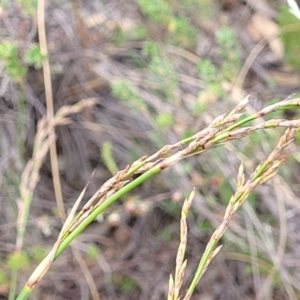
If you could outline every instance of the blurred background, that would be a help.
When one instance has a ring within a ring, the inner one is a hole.
[[[295,6],[293,13],[285,0],[222,0],[218,1],[206,0],[73,0],[69,1],[45,1],[45,22],[53,96],[54,112],[66,105],[71,105],[88,98],[96,98],[96,105],[70,116],[69,123],[56,127],[56,144],[63,202],[66,210],[70,209],[95,170],[83,202],[93,195],[105,181],[143,155],[151,155],[165,145],[174,143],[203,129],[218,115],[228,112],[249,93],[255,96],[249,107],[249,113],[299,92],[300,74],[300,21],[295,0],[289,3]],[[188,263],[183,291],[187,286],[212,233],[221,220],[226,206],[236,186],[237,169],[243,160],[247,175],[272,151],[283,131],[269,130],[225,145],[180,162],[142,185],[112,206],[71,244],[81,256],[80,260],[70,248],[56,261],[35,290],[32,299],[98,299],[90,294],[89,277],[93,278],[100,299],[166,299],[169,276],[174,270],[176,253],[179,241],[179,221],[183,200],[195,186],[196,194],[188,222],[189,228],[187,252]],[[34,190],[21,256],[17,261],[14,255],[22,173],[33,152],[38,123],[47,111],[42,63],[45,57],[40,48],[39,32],[43,25],[38,17],[40,0],[1,0],[0,5],[0,299],[7,299],[12,280],[19,291],[37,265],[54,244],[62,225],[55,198],[50,158],[48,154],[39,169],[40,178]],[[300,268],[299,173],[298,134],[292,155],[280,169],[279,175],[256,190],[232,221],[229,230],[222,240],[223,248],[208,268],[192,299],[300,299]],[[298,111],[288,111],[274,116],[288,119],[299,118]],[[20,267],[17,280],[10,273],[15,263]]]

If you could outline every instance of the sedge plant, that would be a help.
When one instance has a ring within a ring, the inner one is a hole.
[[[218,242],[228,227],[231,217],[244,202],[251,191],[257,186],[265,182],[275,174],[278,167],[283,161],[282,154],[284,150],[293,139],[300,126],[300,120],[273,119],[265,121],[262,117],[275,112],[288,109],[297,109],[300,105],[300,98],[285,100],[266,107],[255,113],[245,116],[246,107],[252,96],[247,96],[230,112],[218,117],[206,128],[188,138],[171,145],[166,145],[154,154],[150,156],[144,156],[117,173],[100,187],[97,191],[87,202],[80,211],[76,213],[84,192],[79,196],[63,226],[55,244],[50,252],[34,271],[21,291],[16,300],[27,299],[53,263],[78,235],[103,212],[121,197],[129,192],[147,180],[185,158],[196,155],[230,141],[243,138],[263,129],[285,127],[287,131],[280,140],[277,146],[265,162],[260,164],[248,181],[244,182],[243,170],[241,166],[238,177],[238,184],[236,192],[229,202],[222,223],[216,230],[207,246],[204,254],[195,273],[195,276],[184,299],[189,299],[212,258],[216,255],[220,248],[216,247]],[[181,246],[176,268],[175,279],[170,280],[171,291],[168,299],[179,299],[179,291],[182,281],[185,265],[182,259],[184,250]],[[189,206],[192,197],[188,199]],[[256,120],[255,124],[251,123]]]

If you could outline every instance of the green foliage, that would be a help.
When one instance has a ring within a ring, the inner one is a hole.
[[[18,1],[22,6],[23,10],[27,16],[33,16],[35,13],[36,15],[37,0],[18,0]]]
[[[128,38],[125,40],[132,40],[137,41],[144,40],[148,39],[147,28],[141,25],[127,32],[126,37]]]
[[[194,103],[193,112],[195,116],[200,115],[205,112],[206,112],[208,108],[208,104],[205,100],[205,98],[201,99],[201,97],[200,97],[197,99],[199,100]],[[203,94],[202,95],[203,97]]]
[[[168,99],[172,101],[174,98],[174,93],[177,89],[178,83],[177,73],[175,72],[173,64],[166,58],[160,57],[154,57],[151,62],[149,66],[149,71],[155,76],[157,80],[160,84],[160,89],[164,96]]]
[[[158,43],[156,43],[152,41],[148,41],[144,43],[143,52],[146,56],[152,59],[161,55],[161,48]]]
[[[4,41],[0,44],[0,59],[4,64],[5,70],[8,76],[13,80],[17,82],[21,81],[24,77],[26,73],[26,69],[22,64],[20,59],[18,55],[18,46],[16,42]]]
[[[218,82],[214,82],[210,84],[208,90],[207,90],[209,94],[217,95],[221,97],[225,96],[225,92],[222,86],[222,81],[216,81]]]
[[[184,17],[187,7],[182,5],[182,3],[172,2],[164,0],[156,0],[152,1],[144,0],[137,0],[142,12],[149,18],[149,20],[153,23],[163,26],[163,28],[169,32],[168,43],[176,45],[180,45],[182,47],[187,47],[194,46],[196,41],[196,31],[190,23],[188,18]],[[180,14],[179,14],[177,10],[180,10]],[[193,7],[197,4],[192,4]]]
[[[167,113],[163,113],[156,116],[155,120],[159,127],[163,129],[165,128],[169,128],[170,126],[174,124],[174,118],[172,114]]]
[[[208,101],[213,101],[218,97],[222,97],[226,94],[221,83],[228,81],[231,82],[236,79],[241,65],[240,50],[238,44],[237,37],[234,31],[227,27],[221,27],[216,33],[216,38],[221,56],[222,59],[221,66],[216,66],[211,60],[207,59],[201,60],[198,66],[198,70],[200,78],[207,84],[207,88],[199,94],[198,103],[200,104],[195,107],[196,111],[201,113],[204,109],[202,103],[206,103]]]
[[[181,9],[183,7],[186,13],[192,14],[198,16],[198,17],[203,19],[212,18],[214,13],[214,9],[215,1],[211,0],[178,0],[178,5]]]
[[[151,41],[145,43],[143,50],[144,54],[151,59],[148,65],[149,72],[153,75],[156,80],[158,84],[158,91],[162,97],[172,101],[174,100],[174,93],[178,86],[178,79],[176,71],[172,62],[168,58],[163,55],[162,50],[159,44]]]
[[[115,96],[121,100],[125,102],[128,107],[138,110],[147,110],[146,104],[145,104],[143,100],[134,90],[134,89],[130,83],[124,80],[117,80],[112,83],[112,91]]]
[[[149,66],[149,70],[155,75],[156,75],[158,79],[170,82],[170,83],[175,82],[177,83],[177,77],[174,71],[174,68],[171,62],[166,58],[155,56],[157,57],[154,57]]]
[[[34,45],[30,48],[25,51],[23,58],[19,55],[19,45],[15,42],[7,41],[3,41],[0,45],[0,59],[3,63],[7,74],[11,79],[17,82],[21,82],[24,78],[26,74],[28,66],[33,65],[36,69],[41,68],[43,59],[46,57],[40,53],[40,49],[38,45]]]
[[[220,77],[219,72],[216,67],[212,62],[212,61],[208,59],[204,59],[200,61],[198,65],[198,71],[202,79],[207,82],[214,82],[218,80],[218,77]]]
[[[295,16],[291,13],[289,11],[287,7],[283,7],[280,12],[279,15],[279,23],[280,27],[284,29],[285,26],[292,25],[294,24],[294,30],[290,30],[282,33],[281,38],[285,48],[285,57],[289,65],[290,65],[295,69],[300,70],[300,59],[299,55],[300,51],[300,41],[299,37],[300,31],[300,20]]]
[[[27,268],[30,264],[30,260],[28,256],[25,252],[22,252],[18,254],[13,253],[9,255],[7,262],[7,266],[12,269],[18,268],[19,269],[23,269]]]
[[[217,43],[221,46],[224,51],[222,51],[222,56],[223,58],[227,58],[228,53],[226,53],[225,49],[233,49],[237,44],[237,40],[235,32],[230,28],[228,27],[221,27],[218,31],[217,29],[216,35]]]
[[[168,1],[160,0],[151,0],[153,1],[145,0],[138,0],[138,3],[140,7],[142,12],[153,22],[159,24],[168,24],[170,19],[172,15],[172,12],[170,7],[167,2]]]
[[[4,60],[7,59],[11,59],[17,57],[18,52],[16,43],[11,42],[7,41],[3,41],[0,45],[0,58]]]
[[[118,29],[115,29],[113,38],[112,40],[115,45],[118,46],[125,42],[126,41],[126,37],[127,37],[123,30],[120,28],[116,28]]]
[[[199,62],[198,66],[198,70],[200,78],[207,84],[207,89],[203,91],[199,94],[199,97],[197,102],[200,103],[195,107],[199,114],[206,110],[204,110],[203,103],[205,104],[207,99],[213,99],[217,97],[222,96],[224,93],[223,89],[221,85],[223,79],[224,79],[222,74],[212,62],[212,61],[208,59],[204,59]]]
[[[221,27],[216,33],[217,42],[220,48],[220,53],[223,60],[221,68],[222,76],[226,79],[230,81],[236,77],[240,68],[241,63],[240,54],[240,50],[236,34],[231,28],[227,27]]]
[[[120,45],[125,42],[135,40],[135,41],[140,40],[144,40],[148,38],[146,29],[144,26],[140,25],[132,29],[127,30],[123,30],[120,28],[115,29],[114,34],[113,41],[115,45]]]
[[[148,35],[147,37],[147,30],[144,26],[140,25],[141,26],[137,26],[131,33],[131,39],[138,40],[143,40],[147,39]]]
[[[131,277],[119,274],[114,274],[113,277],[113,283],[116,288],[120,290],[120,292],[125,293],[132,292],[139,289],[139,287],[138,285]]]
[[[196,40],[196,32],[195,30],[190,23],[186,18],[173,18],[169,25],[169,30],[171,31],[170,38],[170,43],[172,44],[179,45],[182,47],[187,47],[191,45],[194,45]]]
[[[38,45],[34,45],[33,47],[27,50],[24,56],[24,62],[30,65],[34,66],[35,69],[39,69],[42,67],[42,63],[46,56],[41,53],[40,48]]]

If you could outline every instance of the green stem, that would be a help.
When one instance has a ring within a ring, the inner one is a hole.
[[[16,292],[17,281],[19,266],[18,268],[18,264],[14,264],[12,267],[11,272],[10,287],[8,300],[14,300]]]
[[[25,199],[20,199],[23,203],[24,207],[19,209],[24,209],[24,212],[22,216],[21,222],[17,228],[16,247],[14,254],[14,259],[19,259],[20,255],[22,251],[23,241],[25,235],[27,223],[31,205],[33,193],[29,192]],[[8,300],[14,300],[15,298],[16,292],[17,280],[19,269],[19,264],[17,264],[12,267],[11,274],[10,287]]]
[[[57,251],[55,255],[55,260],[66,248],[90,223],[96,219],[98,215],[104,211],[121,197],[123,196],[142,183],[157,173],[161,172],[161,167],[158,165],[149,170],[131,182],[115,193],[99,206],[94,209],[85,220],[76,227],[62,242]]]
[[[28,299],[28,298],[31,294],[32,293],[32,289],[27,286],[24,286],[22,290],[16,299],[17,300],[24,300]]]
[[[223,130],[222,133],[228,132],[232,131],[232,130],[237,128],[259,117],[260,116],[256,113],[254,114],[253,114],[239,121],[238,121],[230,126]]]
[[[95,208],[85,220],[81,223],[63,240],[56,253],[54,259],[60,256],[60,255],[69,245],[88,225],[95,220],[98,215],[104,211],[121,197],[123,196],[142,183],[154,175],[160,173],[162,169],[159,165],[157,165],[140,176],[125,186],[110,197],[103,203],[99,206]],[[32,290],[29,286],[25,285],[16,300],[25,300],[29,297],[32,292]]]
[[[186,293],[186,298],[189,299],[189,298],[193,293],[203,274],[207,265],[207,263],[209,260],[211,254],[215,248],[217,243],[219,239],[217,240],[213,240],[208,244],[202,257],[199,263],[196,271],[192,281]]]

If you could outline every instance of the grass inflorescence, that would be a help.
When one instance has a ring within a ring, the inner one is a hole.
[[[172,145],[166,145],[154,154],[150,156],[144,156],[125,168],[103,184],[77,214],[76,213],[79,203],[83,196],[84,190],[77,200],[62,229],[55,245],[50,253],[37,268],[31,276],[17,299],[26,299],[47,271],[53,262],[85,228],[109,207],[121,197],[148,179],[184,159],[214,148],[232,140],[243,138],[263,129],[283,127],[287,129],[274,150],[265,161],[261,163],[247,181],[244,180],[243,167],[240,167],[236,192],[229,201],[222,223],[216,230],[208,244],[197,269],[193,280],[184,299],[189,299],[206,268],[211,260],[220,249],[216,245],[228,227],[231,217],[244,202],[252,190],[259,185],[265,182],[275,175],[278,167],[283,163],[284,159],[282,155],[285,149],[293,139],[300,126],[300,120],[271,119],[265,122],[262,117],[276,111],[300,107],[300,99],[288,99],[266,107],[252,115],[244,116],[247,105],[252,98],[248,96],[230,112],[214,119],[208,127],[189,137]],[[182,261],[186,236],[185,220],[187,211],[186,203],[183,212],[181,233],[182,239],[177,260],[175,279],[170,279],[171,291],[169,297],[178,297],[179,289],[182,283],[183,274],[186,263]],[[251,121],[260,119],[261,123],[252,125]],[[190,206],[192,197],[188,197]]]

